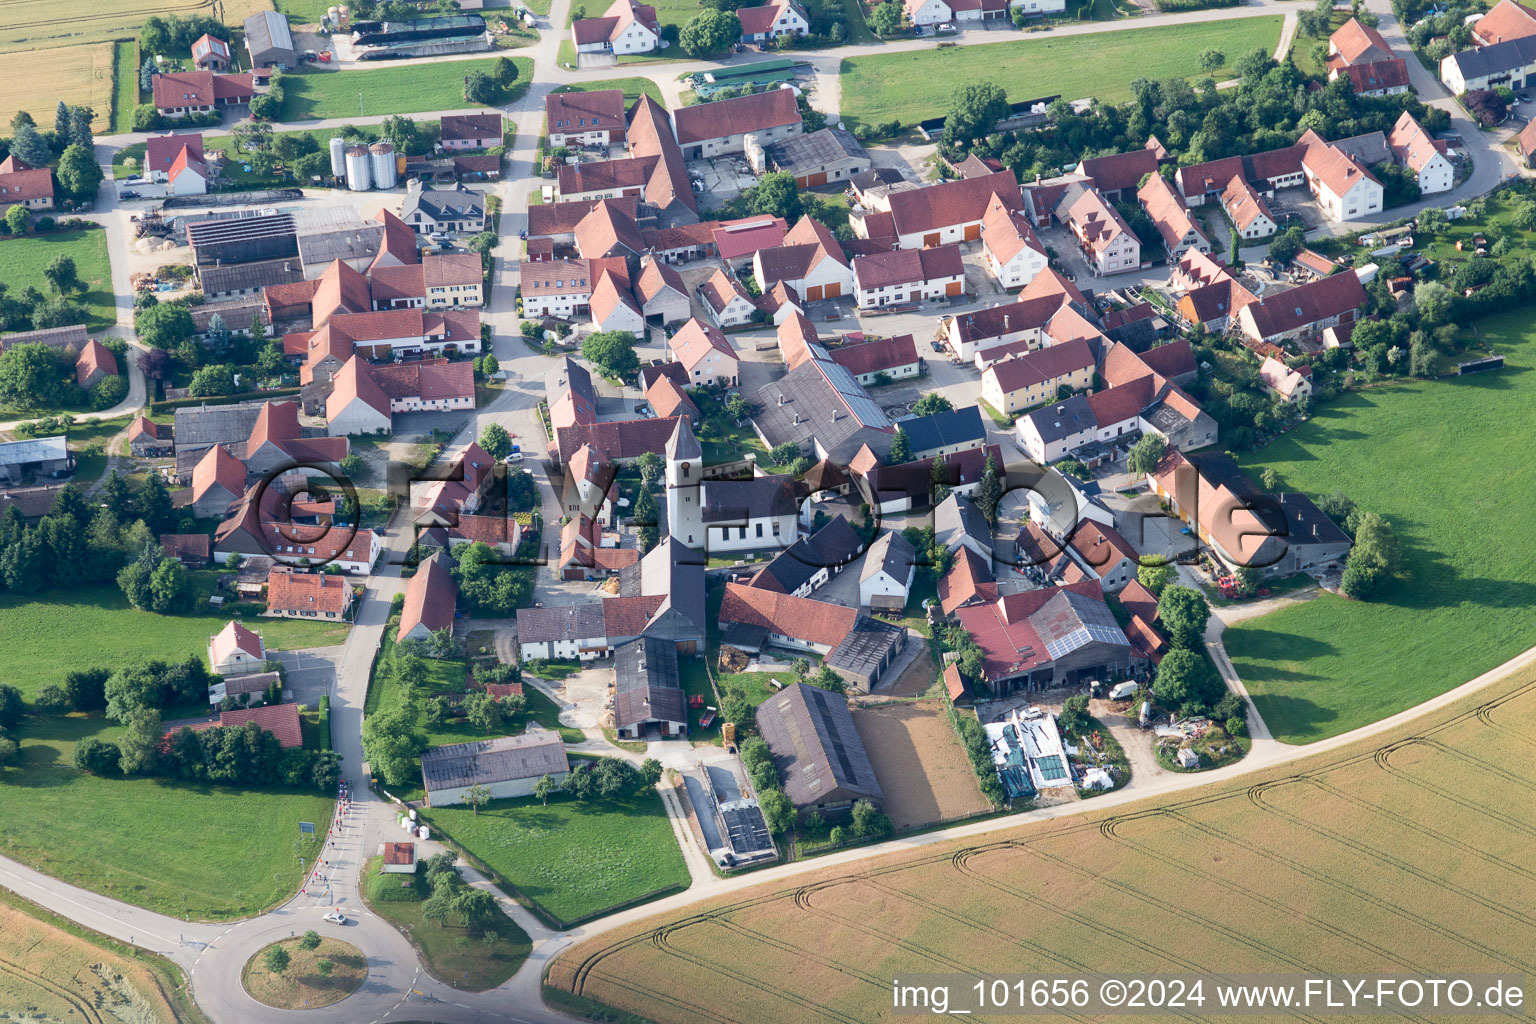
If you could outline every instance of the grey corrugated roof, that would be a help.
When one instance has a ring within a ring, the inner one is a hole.
[[[255,401],[234,405],[186,407],[174,410],[174,437],[178,451],[208,447],[219,443],[246,442],[265,402]]]
[[[67,442],[64,435],[14,441],[0,443],[0,465],[17,465],[34,462],[64,460],[68,458]]]
[[[434,790],[452,789],[561,774],[570,771],[563,741],[558,733],[540,728],[531,727],[525,734],[439,747],[428,750],[421,757],[423,783],[429,794]]]
[[[328,264],[337,259],[348,261],[360,259],[372,259],[380,250],[385,226],[381,222],[359,223],[298,234],[298,245],[301,262],[308,265]]]
[[[843,160],[859,160],[868,161],[869,157],[863,146],[850,132],[834,128],[824,128],[817,131],[792,137],[767,148],[767,155],[780,170],[795,174],[813,172]]]
[[[980,509],[967,497],[953,491],[934,511],[934,528],[937,538],[951,548],[961,543],[962,536],[969,536],[980,542],[990,551],[993,546],[993,533]]]
[[[877,669],[893,647],[902,642],[904,628],[866,615],[859,615],[852,630],[833,651],[823,659],[827,667],[849,671],[871,679]]]
[[[205,293],[212,294],[243,291],[281,284],[296,283],[304,280],[302,261],[295,258],[221,266],[202,266],[197,271]]]
[[[281,50],[294,51],[295,47],[287,18],[274,10],[264,10],[249,17],[243,22],[248,52],[255,58],[269,50]]]
[[[892,434],[885,431],[892,423],[845,368],[815,352],[816,357],[806,361],[779,380],[760,389],[749,399],[756,409],[753,422],[770,447],[787,442],[803,443],[813,438],[825,456],[843,465],[852,459],[862,444],[867,444],[882,458],[889,450]]]
[[[615,727],[624,728],[654,721],[687,723],[687,713],[683,690],[679,684],[678,662],[675,644],[652,637],[642,637],[618,647],[615,653],[616,690],[615,695]]]
[[[794,683],[757,707],[756,724],[773,754],[784,780],[784,790],[796,806],[863,798],[879,802],[883,794],[844,697],[803,683]]]

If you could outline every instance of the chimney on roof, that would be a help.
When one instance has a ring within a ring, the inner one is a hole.
[[[793,423],[798,426],[800,422],[800,417],[797,411],[793,416]]]
[[[1318,527],[1316,523],[1312,523],[1312,534],[1314,538],[1318,538]]]
[[[777,405],[781,407],[785,402],[785,398],[783,394],[779,393],[777,397]]]

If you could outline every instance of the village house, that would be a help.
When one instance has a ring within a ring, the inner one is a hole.
[[[1248,240],[1265,238],[1275,233],[1278,226],[1270,209],[1264,199],[1245,181],[1239,176],[1234,176],[1221,196],[1221,205],[1241,238]]]
[[[948,22],[1003,21],[1009,17],[1009,3],[1005,0],[903,0],[910,23],[916,26],[929,26]]]
[[[859,588],[860,604],[874,611],[900,612],[905,608],[916,570],[916,553],[911,544],[898,532],[886,531],[871,544],[861,569]]]
[[[955,615],[983,652],[984,676],[996,695],[1084,685],[1091,679],[1123,677],[1131,667],[1133,653],[1129,641],[1104,602],[1102,586],[1094,579],[1055,587],[1049,587],[1002,596],[997,601],[957,608]]]
[[[1427,195],[1447,191],[1454,185],[1454,168],[1447,155],[1448,146],[1445,141],[1435,139],[1405,110],[1389,133],[1387,142],[1395,161],[1413,172],[1421,193]]]
[[[958,244],[916,250],[899,250],[855,257],[853,261],[854,286],[858,307],[866,309],[960,296],[964,291],[964,266]]]
[[[807,34],[810,29],[808,16],[804,8],[794,0],[774,0],[766,5],[736,8],[736,14],[742,24],[741,43],[749,44],[770,42],[782,36],[799,36]]]
[[[565,259],[525,264],[522,272],[521,293],[523,301],[523,317],[531,319],[550,317],[572,320],[587,316],[590,312],[590,300],[593,286],[591,261],[580,259]]]
[[[1292,368],[1272,356],[1266,356],[1260,368],[1259,377],[1265,388],[1287,403],[1294,403],[1311,397],[1311,382],[1308,375],[1297,369]]]
[[[412,179],[407,185],[399,218],[421,235],[432,234],[474,234],[485,230],[486,224],[485,194],[459,184],[446,188],[423,186],[419,179]]]
[[[204,150],[202,134],[156,136],[147,139],[142,172],[150,181],[169,185],[171,195],[206,194],[210,170]]]
[[[184,500],[198,518],[222,517],[232,504],[244,495],[247,470],[245,464],[236,458],[222,445],[213,445],[195,466],[190,489]]]
[[[568,354],[559,357],[546,375],[545,384],[546,402],[552,427],[556,429],[596,422],[596,394],[589,371]]]
[[[1015,355],[990,363],[982,373],[980,393],[982,400],[1000,413],[1010,415],[1044,402],[1057,400],[1062,389],[1085,390],[1092,386],[1096,360],[1092,348],[1083,339],[1074,339],[1065,343]]]
[[[1049,260],[1044,247],[1024,214],[1008,205],[994,195],[987,207],[981,230],[982,254],[988,269],[1003,289],[1022,288],[1047,267]]]
[[[20,205],[30,211],[48,210],[53,208],[55,200],[52,172],[47,168],[32,168],[13,154],[0,161],[0,216],[14,206]]]
[[[547,132],[551,147],[592,146],[605,146],[624,141],[626,126],[623,92],[616,89],[579,92],[560,92],[548,94],[545,99]]]
[[[916,343],[911,334],[891,338],[871,340],[853,344],[845,344],[829,351],[830,358],[848,370],[861,385],[869,386],[881,383],[882,374],[889,382],[915,376],[923,369],[923,360],[918,354]]]
[[[128,429],[127,441],[130,454],[137,458],[148,458],[161,457],[174,454],[174,434],[172,425],[157,423],[140,414]]]
[[[76,383],[81,389],[89,390],[106,377],[119,375],[118,363],[112,352],[99,342],[91,338],[82,346],[75,362]]]
[[[1168,181],[1159,174],[1153,174],[1137,192],[1138,199],[1162,238],[1169,259],[1176,260],[1191,248],[1204,252],[1210,252],[1210,242],[1189,212],[1187,204]]]
[[[646,322],[639,306],[635,301],[627,280],[612,271],[604,270],[599,274],[589,302],[590,313],[594,329],[599,332],[620,331],[642,339],[646,333]]]
[[[914,249],[980,239],[984,220],[995,196],[1010,211],[1022,209],[1023,203],[1017,180],[1012,171],[1004,170],[989,175],[965,178],[870,196],[871,212],[888,214],[898,248]],[[870,238],[871,215],[850,219],[856,235],[862,238]]]
[[[691,305],[685,283],[675,269],[649,255],[641,260],[641,271],[634,290],[644,317],[650,323],[668,326],[688,320],[691,314]]]
[[[1519,90],[1536,80],[1536,36],[1523,36],[1451,54],[1442,59],[1440,65],[1440,80],[1453,94],[1462,95],[1471,91],[1504,87]]]
[[[452,628],[458,589],[450,573],[450,562],[446,554],[439,552],[422,561],[414,575],[407,581],[396,642],[416,641],[429,642],[433,634]]]
[[[266,650],[261,635],[232,620],[216,634],[210,638],[208,645],[208,657],[210,673],[222,677],[232,677],[261,672],[265,667]]]
[[[1329,81],[1341,76],[1349,78],[1357,95],[1378,96],[1407,92],[1410,84],[1405,59],[1396,56],[1379,31],[1352,17],[1329,37],[1327,66]]]
[[[1350,537],[1303,494],[1290,492],[1272,494],[1261,492],[1225,454],[1187,455],[1176,450],[1169,452],[1148,479],[1156,495],[1167,503],[1170,512],[1190,527],[1207,550],[1227,569],[1252,568],[1275,576],[1342,563],[1350,551]]]
[[[1313,337],[1330,327],[1354,322],[1367,297],[1357,273],[1342,272],[1255,300],[1244,305],[1236,316],[1237,325],[1250,344],[1267,343],[1279,345],[1289,340]]]
[[[753,273],[760,292],[766,296],[780,283],[793,290],[795,299],[813,302],[838,297],[851,292],[854,285],[853,271],[841,245],[825,225],[805,215],[784,237],[782,246],[760,249],[753,256]]]
[[[531,725],[524,734],[430,748],[421,755],[421,773],[428,807],[443,807],[464,803],[472,788],[481,787],[494,799],[531,796],[539,780],[547,776],[558,786],[569,775],[570,767],[562,738],[558,732]]]
[[[227,107],[248,104],[255,95],[254,81],[250,74],[235,74],[219,75],[209,71],[158,73],[153,78],[152,93],[153,103],[158,114],[165,117],[179,118],[192,114],[209,113]]]
[[[999,446],[994,444],[984,447],[972,447],[941,457],[927,458],[891,465],[882,465],[869,447],[861,449],[849,464],[848,470],[859,493],[872,510],[882,515],[905,512],[932,504],[934,472],[933,462],[942,459],[942,475],[951,493],[970,496],[975,493],[985,472],[986,462],[991,459],[1005,485],[1004,461]]]
[[[967,496],[952,491],[934,510],[934,527],[936,540],[952,553],[963,547],[989,563],[994,555],[993,530],[978,506]]]
[[[657,417],[684,417],[695,429],[702,421],[702,413],[685,389],[688,383],[679,366],[676,377],[666,374],[657,375],[644,390],[645,399]]]
[[[227,41],[205,33],[192,43],[190,51],[194,68],[219,73],[227,72],[232,64],[231,50]]]
[[[913,460],[945,456],[985,446],[987,434],[978,405],[971,406],[900,420],[897,425],[907,436]]]
[[[744,152],[748,138],[762,146],[802,134],[803,124],[793,89],[773,89],[768,91],[739,97],[677,108],[672,115],[676,139],[685,160],[707,159],[731,153]]]
[[[467,151],[489,149],[503,145],[504,129],[502,118],[498,112],[481,114],[445,115],[441,117],[439,133],[443,148],[450,151]]]
[[[291,566],[275,565],[270,569],[267,582],[267,608],[265,614],[272,616],[322,619],[338,621],[347,619],[351,610],[354,595],[352,587],[342,576],[317,572],[296,572]]]
[[[1305,145],[1310,137],[1314,141],[1304,152],[1302,163],[1308,186],[1325,215],[1337,221],[1380,211],[1383,207],[1384,196],[1382,184],[1358,159],[1319,139],[1310,130],[1297,145]]]
[[[333,566],[345,573],[359,575],[370,572],[383,550],[381,534],[373,530],[333,527],[326,518],[313,526],[296,522],[291,509],[284,508],[276,487],[265,487],[258,484],[250,488],[215,530],[213,547],[215,563],[223,565],[235,557],[245,561],[255,558],[265,558],[291,564],[305,563],[315,567]]]
[[[737,280],[722,269],[718,269],[698,290],[698,295],[709,310],[713,319],[722,328],[738,327],[750,323],[759,311],[756,304]]]
[[[602,524],[583,516],[577,516],[562,526],[560,553],[557,569],[560,578],[567,580],[596,580],[616,575],[624,568],[637,562],[641,553],[636,549],[613,546],[605,543]]]
[[[438,412],[475,408],[473,367],[469,363],[435,359],[393,364],[373,365],[354,355],[333,378],[332,391],[325,401],[327,432],[334,437],[357,434],[386,433],[392,428],[392,414],[400,412]]]
[[[1137,571],[1140,563],[1138,553],[1120,533],[1110,526],[1085,521],[1073,532],[1066,550],[1083,570],[1088,578],[1098,580],[1105,593],[1116,594],[1137,578]]]
[[[1056,211],[1056,217],[1069,228],[1083,250],[1093,271],[1100,275],[1124,272],[1139,267],[1141,262],[1140,242],[1119,213],[1096,188],[1075,189],[1068,189]]]
[[[944,339],[951,351],[965,362],[978,361],[984,353],[995,352],[994,359],[1013,352],[1059,344],[1074,336],[1082,336],[1083,319],[1061,295],[1029,296],[1027,288],[1017,301],[953,316],[946,321]],[[1061,317],[1054,334],[1051,326],[1056,317]],[[1024,347],[1003,350],[1020,342]]]
[[[853,690],[868,692],[899,654],[907,641],[906,629],[862,615],[858,609],[731,583],[727,584],[719,613],[725,643],[751,653],[759,653],[768,646],[823,655],[822,664],[834,670]]]
[[[661,44],[661,30],[653,6],[635,3],[630,0],[616,0],[601,17],[577,19],[571,24],[572,40],[578,54],[585,53],[612,53],[616,55],[646,53],[658,49]]]
[[[798,597],[808,597],[851,563],[864,548],[863,540],[843,515],[839,514],[816,531],[780,551],[750,579],[748,586]]]
[[[704,386],[717,385],[734,388],[739,383],[739,357],[731,344],[719,330],[693,317],[668,341],[669,351],[673,359],[681,364],[690,386]]]
[[[243,23],[245,45],[253,68],[269,68],[296,69],[298,65],[298,56],[287,17],[274,10],[262,10],[245,19]]]

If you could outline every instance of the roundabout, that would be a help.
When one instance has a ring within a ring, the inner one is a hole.
[[[312,1009],[328,1006],[341,1001],[356,991],[366,977],[368,969],[366,957],[356,946],[337,938],[311,931],[267,945],[250,957],[242,971],[242,985],[248,995],[264,1005],[281,1010]]]

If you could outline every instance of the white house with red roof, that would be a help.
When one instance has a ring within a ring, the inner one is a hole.
[[[175,195],[204,194],[207,190],[207,180],[210,175],[202,138],[200,134],[158,136],[147,139],[143,173],[152,182],[170,185],[170,192]]]
[[[672,113],[676,139],[686,161],[745,151],[748,136],[761,147],[803,133],[803,125],[794,90],[784,88],[675,109]]]
[[[208,655],[210,670],[214,675],[234,677],[263,671],[265,665],[265,649],[262,636],[233,619],[221,631],[210,638],[208,645]],[[215,702],[210,693],[210,702]]]
[[[1119,213],[1097,189],[1074,186],[1064,196],[1056,212],[1057,217],[1068,226],[1079,243],[1093,271],[1100,275],[1122,273],[1138,268],[1141,261],[1140,242]]]
[[[748,324],[758,311],[758,307],[738,281],[722,269],[716,271],[698,290],[699,297],[709,309],[713,318],[720,327],[729,328]]]
[[[1454,185],[1454,168],[1447,155],[1448,145],[1444,140],[1436,140],[1405,110],[1388,135],[1387,142],[1395,161],[1413,172],[1422,194],[1431,194],[1449,190]]]
[[[574,319],[587,313],[594,284],[590,262],[583,259],[566,259],[523,264],[521,291],[523,302],[523,315],[528,318],[557,317],[564,319]]]
[[[807,12],[794,0],[777,0],[775,2],[760,6],[738,8],[735,12],[742,25],[741,43],[769,42],[781,36],[797,36],[809,33],[810,27]]]
[[[780,247],[760,250],[753,256],[753,274],[762,295],[768,295],[780,282],[792,290],[795,297],[810,303],[850,293],[853,287],[852,269],[842,247],[826,226],[806,215],[786,233]]]
[[[1294,403],[1311,396],[1311,382],[1308,376],[1297,369],[1292,368],[1271,356],[1267,356],[1260,368],[1259,377],[1265,388],[1287,403]]]
[[[13,154],[0,161],[0,216],[14,205],[21,205],[31,211],[52,209],[54,205],[53,173],[47,168],[33,169]]]
[[[646,333],[645,318],[626,281],[613,272],[604,271],[600,276],[590,298],[589,307],[594,328],[599,332],[622,331],[642,339]]]
[[[1305,148],[1300,162],[1308,185],[1322,211],[1332,219],[1341,221],[1383,210],[1384,194],[1382,183],[1358,159],[1326,141],[1309,129],[1297,143]]]
[[[913,302],[960,296],[964,291],[964,266],[958,243],[923,249],[903,249],[855,257],[853,267],[857,305],[863,310]]]
[[[657,49],[661,46],[660,26],[653,6],[634,3],[630,0],[616,0],[601,17],[574,20],[571,27],[573,42],[578,53],[612,53],[616,55],[647,53]]]
[[[691,386],[703,386],[713,384],[732,387],[739,383],[739,358],[733,347],[721,331],[693,317],[669,341],[669,349],[673,359],[681,363]]]
[[[231,106],[248,104],[255,95],[254,80],[252,74],[215,74],[209,70],[192,72],[162,73],[154,75],[152,88],[153,102],[157,112],[164,117],[179,118],[192,114],[209,113]]]
[[[987,209],[981,229],[982,255],[989,270],[1004,289],[1021,288],[1027,284],[1049,264],[1045,248],[1024,214],[1008,206],[994,196]]]

